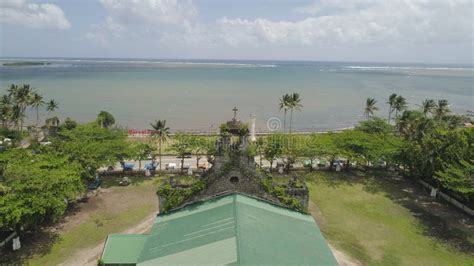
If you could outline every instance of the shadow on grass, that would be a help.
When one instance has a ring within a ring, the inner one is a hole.
[[[447,243],[455,249],[474,256],[474,244],[468,238],[473,232],[467,228],[469,226],[474,226],[474,223],[468,215],[448,204],[437,199],[431,198],[427,192],[417,184],[411,181],[396,175],[386,176],[382,176],[377,173],[365,182],[364,190],[373,193],[378,193],[382,192],[394,202],[401,205],[406,208],[419,220],[422,225],[422,229],[424,234],[438,241]],[[466,227],[465,231],[456,227],[456,223],[460,227]]]
[[[454,249],[469,255],[474,255],[474,243],[469,239],[473,230],[468,227],[474,228],[474,221],[466,214],[445,202],[430,197],[428,193],[415,182],[399,176],[395,173],[381,170],[372,170],[370,171],[328,172],[313,173],[309,175],[308,182],[313,178],[317,178],[330,187],[336,188],[341,185],[350,185],[361,184],[366,192],[373,194],[382,193],[394,202],[408,209],[412,214],[420,222],[423,234],[432,238],[435,246],[437,241],[445,243]]]
[[[28,265],[28,260],[35,256],[43,256],[50,253],[52,247],[59,239],[59,234],[44,230],[40,230],[35,232],[27,232],[20,236],[20,240],[22,244],[22,248],[20,250],[14,251],[8,248],[4,253],[0,253],[0,265]]]

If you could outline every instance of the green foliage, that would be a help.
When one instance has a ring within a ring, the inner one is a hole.
[[[62,129],[72,130],[72,129],[76,128],[78,124],[77,123],[77,122],[69,117],[67,117],[64,122],[60,127]]]
[[[270,162],[270,166],[272,169],[273,162],[274,160],[282,155],[283,151],[283,142],[281,136],[277,135],[275,135],[267,139],[266,143],[264,144],[263,151],[264,158]]]
[[[266,191],[272,195],[278,198],[279,201],[283,204],[290,208],[300,212],[307,213],[308,213],[308,210],[303,207],[299,200],[294,197],[291,196],[286,193],[286,189],[284,186],[272,184],[274,183],[269,179],[261,179],[260,183],[265,190]]]
[[[159,195],[166,198],[165,205],[162,207],[164,211],[168,211],[178,206],[191,197],[191,196],[205,188],[206,184],[202,179],[193,183],[190,187],[184,188],[174,188],[168,183],[163,184],[158,188],[157,193]]]
[[[80,125],[71,130],[61,130],[56,138],[53,139],[53,149],[59,154],[65,157],[70,161],[79,163],[88,173],[88,177],[92,177],[98,168],[105,165],[111,165],[128,156],[128,149],[129,145],[126,140],[126,134],[123,130],[103,128],[93,122],[92,124]]]
[[[37,225],[47,220],[54,221],[58,220],[63,214],[67,206],[69,200],[73,200],[84,190],[85,186],[81,179],[82,168],[78,163],[70,162],[64,157],[51,152],[33,153],[28,150],[9,150],[0,154],[0,160],[8,161],[3,180],[0,184],[6,188],[4,195],[0,197],[0,230],[9,230],[13,229],[18,225],[28,226],[29,225]]]
[[[104,111],[100,111],[100,112],[97,117],[96,122],[99,125],[103,128],[108,128],[114,124],[115,124],[115,119],[111,113]]]
[[[442,171],[437,171],[435,174],[435,178],[440,181],[443,186],[449,189],[471,198],[474,194],[474,164],[466,161],[462,161],[458,164],[452,164],[448,166]]]

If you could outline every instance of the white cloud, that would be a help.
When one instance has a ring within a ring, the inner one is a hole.
[[[161,23],[180,24],[189,20],[197,15],[197,10],[191,1],[165,0],[100,0],[101,3],[111,16],[117,18],[117,20],[127,22],[142,21],[150,23]]]
[[[96,42],[103,46],[109,45],[109,37],[114,37],[118,38],[122,37],[122,33],[126,31],[125,27],[118,23],[111,17],[107,17],[102,24],[92,24],[91,27],[91,31],[90,31],[83,35],[83,38],[91,40]]]
[[[197,10],[190,0],[186,1],[172,0],[98,0],[109,14],[102,24],[92,24],[90,31],[83,35],[83,38],[91,40],[96,42],[103,46],[107,46],[110,42],[112,38],[122,38],[134,39],[142,35],[148,38],[167,39],[170,34],[166,32],[172,30],[172,35],[185,32],[190,29],[190,21],[194,19],[197,15]]]
[[[416,0],[409,1],[399,0],[384,1],[354,0],[345,1],[339,0],[325,0],[296,10],[307,14],[316,14],[324,10],[339,10],[339,11],[320,16],[312,16],[296,21],[273,21],[261,18],[252,20],[223,18],[218,21],[221,36],[226,43],[233,45],[238,45],[244,43],[283,43],[306,45],[318,44],[337,45],[366,43],[381,45],[420,43],[445,43],[472,42],[473,37],[472,18],[472,3],[468,0],[440,0],[436,1]]]
[[[53,4],[35,4],[31,3],[27,4],[24,0],[1,0],[0,5],[0,22],[5,23],[24,26],[24,27],[35,28],[69,29],[71,26],[70,22],[66,18],[64,13],[61,8]]]

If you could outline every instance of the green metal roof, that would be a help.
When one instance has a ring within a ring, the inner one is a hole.
[[[138,265],[189,265],[208,264],[221,265],[248,265],[252,264],[267,265],[338,265],[335,259],[312,217],[260,200],[235,193],[230,195],[192,204],[171,213],[159,215],[154,223],[151,234],[146,236],[146,240],[141,246],[141,251],[138,257],[134,257]],[[120,247],[132,245],[139,246],[130,242],[127,237],[113,239],[123,243],[110,244],[110,235],[104,250],[103,260],[105,264],[116,263],[124,254],[111,250],[116,246]],[[114,238],[119,235],[112,235]]]
[[[112,234],[107,238],[102,256],[103,261],[105,261],[109,264],[130,264],[135,265],[138,261],[139,256],[148,237],[148,235],[134,234]]]

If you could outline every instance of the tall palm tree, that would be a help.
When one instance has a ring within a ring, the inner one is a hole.
[[[288,109],[290,109],[291,96],[290,95],[286,93],[287,94],[284,94],[280,100],[279,105],[279,109],[282,110],[283,108],[284,112],[283,130],[283,132],[285,132],[286,126],[286,117]]]
[[[298,93],[293,93],[290,98],[290,119],[289,132],[291,135],[292,129],[292,123],[293,111],[296,110],[300,111],[303,106],[301,102],[302,99]]]
[[[374,111],[378,110],[378,106],[377,108],[376,105],[377,101],[373,98],[367,98],[366,102],[366,106],[364,110],[364,113],[367,117],[367,119],[370,119],[370,115],[371,117],[374,113]]]
[[[170,128],[166,126],[166,120],[157,120],[149,125],[156,131],[153,135],[154,137],[158,138],[159,144],[159,165],[160,173],[161,175],[162,167],[162,144],[167,141],[169,136],[170,130]]]
[[[36,109],[36,127],[38,127],[39,119],[39,108],[45,105],[45,101],[43,100],[43,96],[36,92],[34,92],[31,98],[31,102],[30,103],[32,107],[32,108]]]
[[[425,99],[419,107],[421,108],[422,112],[426,118],[428,113],[432,113],[433,111],[436,107],[437,106],[435,101],[432,99]]]
[[[386,102],[390,105],[389,106],[388,123],[390,124],[391,120],[391,115],[393,112],[393,107],[394,107],[397,96],[398,95],[394,93],[390,95],[389,98],[388,102]]]
[[[407,108],[407,104],[406,100],[403,96],[399,95],[400,96],[397,96],[394,103],[395,117],[398,118],[398,114],[400,113]]]
[[[46,108],[48,112],[53,112],[57,109],[58,109],[59,106],[57,102],[53,99],[51,100],[47,103],[47,107]]]
[[[24,118],[25,117],[21,110],[21,108],[19,105],[15,104],[12,108],[11,115],[11,119],[14,124],[17,128],[18,131],[21,132],[21,122]]]
[[[435,120],[441,120],[446,114],[450,112],[449,107],[448,101],[444,99],[440,100],[438,100],[438,102],[434,110],[434,116]]]
[[[9,123],[11,119],[12,111],[12,100],[10,96],[8,95],[3,95],[0,99],[0,119],[2,122],[2,127],[7,128],[9,127]]]
[[[26,84],[25,84],[20,87],[16,87],[16,88],[13,92],[13,96],[15,103],[18,107],[20,112],[17,117],[19,120],[19,131],[21,132],[23,128],[23,124],[25,116],[25,113],[26,109],[30,103],[32,94],[32,90],[30,86]]]

